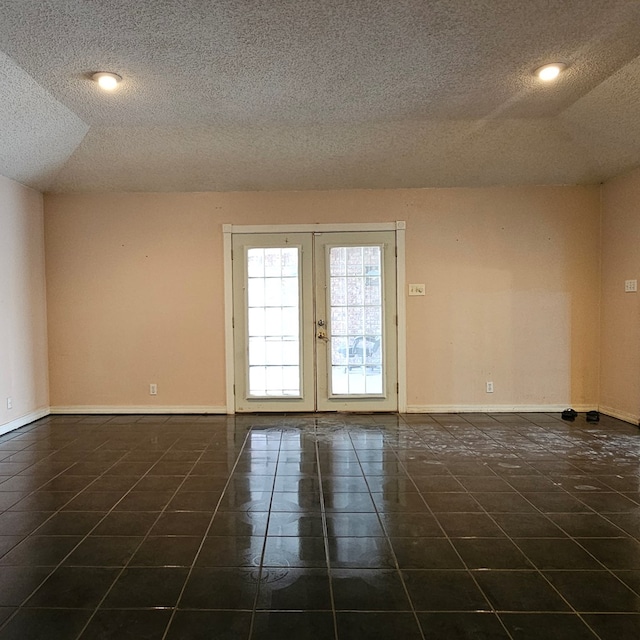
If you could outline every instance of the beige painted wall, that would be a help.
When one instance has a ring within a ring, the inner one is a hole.
[[[603,410],[617,416],[637,423],[640,418],[640,293],[624,293],[624,281],[630,279],[640,280],[640,169],[607,182],[602,189],[602,313],[601,346],[601,382],[600,403]]]
[[[43,203],[42,195],[11,180],[0,176],[0,432],[26,423],[40,412],[48,410],[47,345],[45,277],[44,272]],[[7,397],[12,397],[13,409],[7,409]]]
[[[45,216],[49,318],[51,398],[52,406],[225,406],[222,223],[263,224],[407,220],[407,283],[426,283],[427,296],[407,298],[408,403],[415,408],[502,406],[596,406],[598,390],[599,294],[599,187],[526,187],[512,188],[260,193],[122,194],[45,195]],[[158,383],[158,397],[149,397],[148,383]],[[485,380],[494,381],[495,394],[485,394]]]

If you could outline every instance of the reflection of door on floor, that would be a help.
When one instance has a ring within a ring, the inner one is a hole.
[[[397,358],[395,234],[392,230],[363,232],[233,234],[233,299],[236,411],[309,411],[318,410],[391,411],[397,409]]]

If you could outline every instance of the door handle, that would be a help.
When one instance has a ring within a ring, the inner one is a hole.
[[[326,332],[325,332],[321,330],[317,334],[317,338],[328,342],[329,340],[328,336],[327,336]]]

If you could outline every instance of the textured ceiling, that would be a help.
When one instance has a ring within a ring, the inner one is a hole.
[[[417,187],[507,184],[568,184],[598,182],[640,165],[640,0],[66,0],[0,0],[0,173],[46,191],[123,190],[247,190]],[[530,74],[538,65],[558,60],[568,63],[566,74],[554,85],[542,85]],[[117,93],[102,94],[88,76],[96,70],[113,70],[125,77]]]

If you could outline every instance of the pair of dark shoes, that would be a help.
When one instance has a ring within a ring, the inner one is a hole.
[[[575,410],[569,408],[562,411],[562,420],[574,421],[578,414]],[[586,422],[599,422],[599,411],[588,411],[586,414]]]

